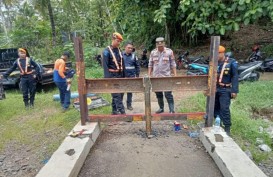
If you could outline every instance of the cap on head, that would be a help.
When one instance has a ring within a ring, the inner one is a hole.
[[[225,47],[224,47],[220,45],[219,48],[219,53],[224,53],[225,51]]]
[[[114,39],[118,39],[122,41],[123,39],[122,35],[120,33],[116,32],[114,34],[113,32],[112,38]]]
[[[163,37],[160,37],[156,38],[156,45],[157,47],[161,46],[165,46],[165,41]]]

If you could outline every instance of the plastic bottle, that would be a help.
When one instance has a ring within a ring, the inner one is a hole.
[[[220,130],[220,126],[221,120],[219,116],[218,114],[215,120],[214,128],[215,132],[219,132]]]

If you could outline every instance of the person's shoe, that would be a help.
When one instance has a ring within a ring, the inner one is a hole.
[[[230,136],[230,127],[226,127],[224,128],[227,135]]]
[[[122,114],[126,114],[125,110],[120,110],[121,115]]]
[[[118,111],[114,111],[113,110],[112,115],[118,115],[120,113]]]
[[[171,110],[173,111],[168,112],[171,113],[175,113],[175,111]]]
[[[155,112],[157,114],[163,113],[164,111],[164,110],[160,108],[160,109]]]
[[[62,112],[64,113],[68,111],[70,109],[68,108],[62,108]]]
[[[133,110],[133,107],[131,106],[127,106],[127,109],[131,111]]]

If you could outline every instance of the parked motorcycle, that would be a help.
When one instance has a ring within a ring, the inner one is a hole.
[[[185,53],[179,56],[176,62],[177,66],[178,71],[179,70],[183,68],[187,69],[189,65],[189,64],[193,63],[208,64],[208,61],[203,57],[205,56],[193,57],[188,57],[189,53],[187,50]]]
[[[143,67],[148,68],[149,60],[147,56],[147,49],[144,49],[142,53],[141,59],[139,61],[141,67]]]
[[[239,65],[238,70],[239,77],[239,81],[255,81],[259,80],[260,76],[259,72],[258,71],[261,67],[263,63],[262,61],[253,61],[255,62],[251,62],[244,64]],[[188,67],[187,75],[207,75],[209,71],[209,65],[205,64],[193,63],[191,64],[189,64],[189,69]],[[226,56],[232,56],[232,54],[231,53],[227,53]]]

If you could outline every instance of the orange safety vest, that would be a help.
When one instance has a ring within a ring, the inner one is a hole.
[[[117,60],[110,46],[108,46],[108,48],[113,58],[113,60],[116,66],[117,70],[123,70],[122,64],[123,66],[122,61],[122,57],[120,49],[118,48],[121,61],[121,66],[119,67]]]
[[[27,74],[25,75],[30,74],[34,72],[32,70],[28,72],[27,70],[28,66],[29,63],[30,65],[30,59],[27,57],[26,57],[25,70],[22,69],[21,64],[19,60],[21,59],[19,58],[17,59],[17,63],[21,72],[20,74],[23,75]]]

